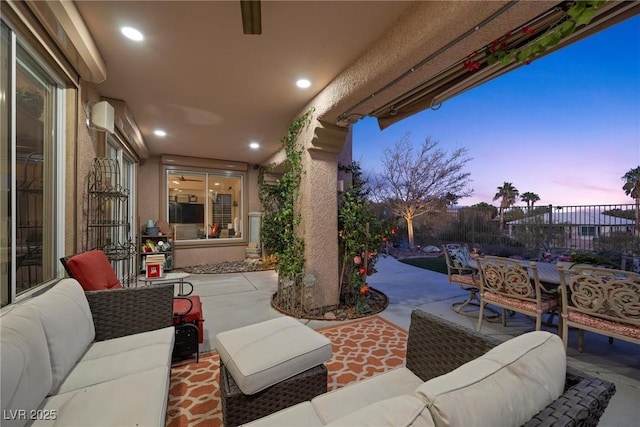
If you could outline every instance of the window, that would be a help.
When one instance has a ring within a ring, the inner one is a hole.
[[[244,177],[242,173],[226,172],[201,172],[170,170],[167,174],[168,204],[168,215],[169,221],[174,227],[176,235],[176,240],[209,240],[217,242],[243,238],[243,190]]]
[[[582,226],[581,229],[581,236],[596,236],[596,227],[592,226]]]
[[[60,80],[3,20],[1,30],[2,67],[0,75],[2,93],[10,96],[2,96],[1,165],[2,170],[8,172],[2,174],[2,208],[0,212],[2,257],[1,300],[3,306],[14,301],[17,296],[56,278],[58,257],[57,244],[65,232],[57,222],[64,208],[62,190],[55,185],[59,182],[55,176],[62,176],[62,169],[57,160],[63,159],[60,131],[64,115]]]

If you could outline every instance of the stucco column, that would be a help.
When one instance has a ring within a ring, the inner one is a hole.
[[[300,206],[302,219],[300,227],[305,243],[305,252],[306,272],[315,274],[316,278],[312,308],[334,306],[339,303],[337,213],[337,197],[338,155],[342,150],[347,134],[347,129],[319,121],[313,121],[313,132],[304,132],[307,139],[305,146],[307,148],[303,156],[303,173],[300,190]]]

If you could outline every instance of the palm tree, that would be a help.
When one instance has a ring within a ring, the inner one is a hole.
[[[637,167],[626,172],[622,178],[625,182],[622,188],[628,196],[632,197],[635,201],[635,224],[634,229],[636,235],[640,235],[640,166]]]
[[[520,195],[520,199],[528,204],[527,205],[528,210],[532,208],[536,202],[540,200],[540,198],[538,194],[531,192],[525,192]]]
[[[499,216],[500,214],[500,230],[504,229],[503,228],[504,222],[504,210],[515,204],[516,200],[519,195],[519,191],[514,187],[512,183],[504,182],[503,186],[497,188],[498,192],[494,195],[493,201],[500,199]]]

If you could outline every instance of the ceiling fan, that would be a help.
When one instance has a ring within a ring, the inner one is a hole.
[[[196,179],[191,179],[185,178],[183,175],[177,178],[177,180],[181,182],[202,182],[202,180]]]
[[[242,18],[243,32],[245,34],[256,35],[261,34],[261,7],[260,0],[240,0]]]

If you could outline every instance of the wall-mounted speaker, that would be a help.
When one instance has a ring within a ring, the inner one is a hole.
[[[95,128],[106,131],[112,134],[114,133],[114,110],[113,106],[106,101],[101,101],[94,104],[91,109],[91,123]]]

